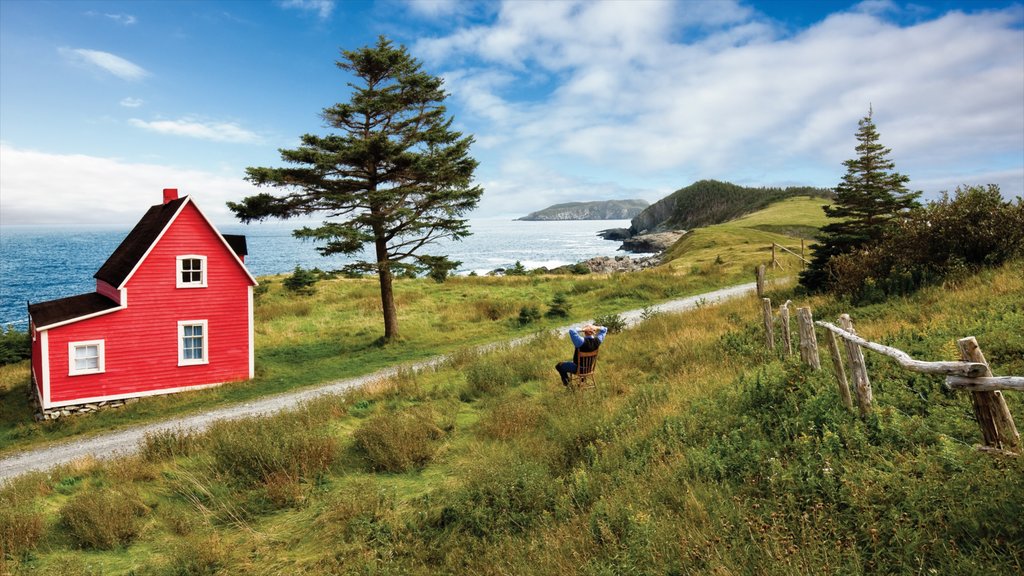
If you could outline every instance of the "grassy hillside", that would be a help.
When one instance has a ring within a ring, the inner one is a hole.
[[[831,201],[820,198],[796,197],[777,202],[762,210],[725,223],[699,228],[689,232],[667,251],[666,258],[671,260],[670,267],[679,270],[714,266],[721,269],[727,274],[752,274],[753,268],[760,264],[770,262],[772,242],[786,247],[799,254],[802,239],[806,245],[816,230],[827,222],[822,207]],[[793,274],[800,266],[800,260],[779,250],[777,258],[784,269],[777,270],[779,274]]]
[[[460,350],[468,346],[529,335],[543,329],[657,303],[751,280],[753,267],[768,258],[771,241],[793,243],[790,237],[761,229],[768,222],[788,229],[815,225],[822,219],[819,200],[793,199],[739,221],[696,231],[685,237],[672,253],[676,260],[668,266],[628,275],[555,275],[500,277],[458,277],[441,284],[426,279],[400,280],[396,283],[396,301],[404,341],[398,346],[381,347],[377,343],[382,334],[378,288],[374,279],[341,279],[319,282],[312,296],[298,296],[283,290],[280,277],[259,279],[269,289],[256,299],[256,378],[252,381],[184,394],[150,398],[116,411],[106,411],[87,417],[35,424],[23,394],[30,376],[28,363],[0,367],[0,454],[59,439],[105,431],[171,415],[175,415],[367,373],[386,367]],[[545,318],[522,326],[518,321],[521,309],[533,307],[543,315],[556,294],[566,294],[571,307],[568,317]]]
[[[679,229],[690,230],[710,225],[723,223],[753,213],[781,200],[794,197],[831,198],[831,190],[807,187],[771,188],[753,188],[712,180],[703,180],[676,191],[647,208],[631,221],[631,232],[635,234],[645,231]]]
[[[562,389],[551,366],[568,353],[567,340],[543,334],[526,346],[484,354],[464,352],[434,371],[407,373],[368,389],[271,418],[223,424],[202,435],[166,434],[150,438],[140,456],[107,463],[81,463],[46,474],[31,474],[0,490],[0,543],[8,552],[0,571],[16,574],[881,574],[1019,574],[1024,567],[1024,460],[976,452],[979,436],[967,394],[944,391],[940,378],[906,373],[888,359],[867,355],[877,410],[866,420],[842,408],[826,356],[820,374],[768,352],[762,342],[758,302],[751,298],[680,315],[656,315],[633,329],[609,336],[602,351],[597,392],[573,394]],[[976,335],[996,374],[1024,374],[1024,282],[1017,262],[1008,268],[882,305],[853,309],[823,298],[798,301],[824,319],[850,312],[861,334],[927,360],[954,359],[956,337]],[[1021,395],[1006,394],[1012,413],[1024,414]],[[781,290],[772,299],[793,297]]]

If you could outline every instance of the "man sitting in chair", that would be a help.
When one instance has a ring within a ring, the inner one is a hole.
[[[608,329],[606,327],[589,324],[582,328],[582,336],[574,328],[570,328],[568,333],[573,343],[575,348],[572,361],[559,362],[554,366],[560,375],[563,385],[569,386],[570,380],[570,375],[578,372],[579,352],[592,352],[597,350],[603,341]]]

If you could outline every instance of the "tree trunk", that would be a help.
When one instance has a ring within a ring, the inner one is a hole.
[[[390,268],[390,264],[386,242],[383,238],[383,233],[377,235],[375,243],[378,274],[385,331],[383,339],[385,343],[391,343],[399,337],[398,327],[397,310],[394,303],[393,284],[393,278]]]

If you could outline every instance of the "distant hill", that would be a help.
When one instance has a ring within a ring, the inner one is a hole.
[[[563,203],[554,205],[539,211],[533,212],[519,219],[525,221],[592,220],[613,220],[632,219],[650,205],[647,201],[639,199],[630,200],[617,200]]]
[[[630,234],[634,235],[667,230],[687,230],[725,222],[757,211],[775,202],[788,198],[802,196],[821,198],[832,198],[832,191],[828,189],[808,187],[766,188],[753,188],[712,180],[702,180],[683,188],[652,204],[631,220]]]

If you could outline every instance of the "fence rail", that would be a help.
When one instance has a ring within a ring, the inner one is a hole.
[[[975,417],[981,429],[984,445],[981,449],[1012,454],[1021,447],[1021,439],[1002,394],[1006,390],[1024,392],[1024,376],[994,376],[975,338],[967,337],[956,341],[962,357],[960,361],[921,361],[896,348],[867,340],[857,334],[849,315],[843,313],[839,318],[839,326],[829,322],[813,320],[813,315],[809,307],[800,307],[797,312],[801,361],[816,370],[821,370],[815,326],[824,328],[842,403],[853,411],[855,398],[860,413],[865,416],[871,412],[873,397],[870,381],[862,351],[866,349],[890,357],[908,371],[945,376],[945,385],[948,389],[966,391],[971,394]],[[777,319],[769,298],[760,298],[767,347],[775,351],[775,323],[781,326],[784,354],[791,355],[789,316],[790,300],[780,306]],[[853,391],[847,378],[846,364],[849,364]],[[841,353],[837,339],[843,341],[846,354]],[[763,266],[757,270],[759,281],[763,276]]]

